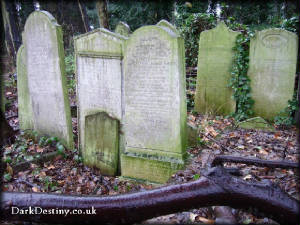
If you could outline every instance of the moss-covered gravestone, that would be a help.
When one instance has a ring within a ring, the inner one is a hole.
[[[33,129],[33,116],[31,100],[30,98],[28,86],[28,81],[26,63],[26,59],[24,45],[20,45],[17,55],[17,76],[18,80],[17,84],[18,96],[18,114],[20,129],[24,130],[27,129]]]
[[[253,106],[254,114],[265,119],[273,120],[276,115],[288,105],[288,100],[292,99],[294,88],[297,59],[298,47],[298,38],[296,34],[282,29],[273,28],[257,32],[254,38],[251,39],[250,44],[249,66],[248,75],[251,80],[251,91],[252,97],[255,102]]]
[[[232,61],[234,53],[232,49],[235,45],[236,38],[239,33],[231,30],[226,26],[224,22],[220,22],[216,27],[210,30],[204,31],[200,34],[198,58],[197,83],[195,101],[195,110],[200,113],[210,113],[212,112],[217,115],[227,115],[235,111],[235,102],[232,98],[232,89],[228,86],[231,74]]]
[[[172,24],[165,20],[162,20],[160,21],[155,25],[163,27],[166,29],[170,29],[170,30],[178,35],[180,35],[180,33],[176,28],[176,27],[172,25]]]
[[[73,148],[74,144],[73,139],[69,100],[66,82],[64,59],[63,39],[61,27],[57,23],[54,17],[46,11],[35,11],[29,15],[24,28],[24,40],[26,60],[29,93],[31,99],[33,115],[33,122],[34,128],[39,134],[44,135],[54,136],[58,137],[63,144],[69,148]]]
[[[116,129],[116,122],[112,122],[114,125],[105,126],[111,118],[121,121],[122,113],[121,90],[122,92],[122,68],[123,46],[126,38],[111,32],[105,29],[101,28],[76,37],[74,41],[76,60],[77,92],[78,108],[79,145],[82,153],[84,163],[88,165],[99,168],[103,174],[112,175],[117,174],[117,169],[119,146],[106,144],[104,146],[103,143],[119,143],[119,133],[115,134]],[[111,116],[106,118],[99,112],[105,112]],[[103,126],[110,130],[103,130]]]
[[[124,139],[125,149],[121,156],[121,170],[122,176],[151,181],[161,183],[166,182],[173,173],[184,166],[184,159],[186,152],[186,118],[187,114],[186,109],[184,49],[184,43],[181,37],[170,29],[163,26],[144,26],[135,31],[130,37],[126,44],[124,59],[124,114],[123,118],[124,128]]]
[[[119,143],[119,120],[111,117],[105,112],[98,112],[93,114],[85,116],[85,128],[84,126],[85,134],[85,140],[83,149],[84,149],[83,155],[85,164],[92,167],[96,166],[96,167],[100,168],[101,173],[107,175],[115,175],[117,171],[118,167]]]
[[[131,32],[129,25],[121,21],[117,24],[117,25],[114,32],[121,35],[125,37],[129,37]]]

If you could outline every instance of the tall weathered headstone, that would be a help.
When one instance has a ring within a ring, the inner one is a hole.
[[[230,81],[232,62],[234,53],[232,49],[235,45],[236,38],[239,32],[235,32],[229,29],[224,22],[220,22],[216,27],[210,30],[204,31],[200,34],[198,59],[197,83],[195,101],[195,110],[200,113],[204,113],[213,112],[217,115],[227,115],[235,111],[235,102],[232,98],[232,90],[228,87],[229,79]]]
[[[124,139],[125,149],[121,156],[121,168],[122,176],[152,181],[161,183],[166,182],[173,173],[184,166],[184,159],[186,152],[186,118],[187,114],[185,88],[185,78],[184,45],[183,39],[175,32],[162,26],[144,26],[135,31],[130,37],[126,44],[124,60],[124,114],[123,118],[124,128]]]
[[[69,148],[73,148],[74,144],[73,139],[69,100],[66,82],[64,59],[63,39],[61,27],[52,15],[45,11],[35,11],[29,15],[24,28],[24,41],[26,56],[26,61],[28,81],[29,92],[31,99],[33,115],[33,120],[34,128],[39,134],[54,136],[58,137],[63,144]]]
[[[119,155],[119,146],[113,145],[103,145],[103,143],[115,143],[119,142],[119,136],[113,135],[106,135],[104,132],[112,133],[119,129],[115,126],[120,126],[115,122],[111,121],[110,131],[101,129],[111,117],[121,121],[122,113],[121,95],[122,89],[122,67],[123,45],[126,38],[102,28],[79,36],[75,38],[74,42],[76,58],[77,89],[78,111],[79,143],[85,165],[99,167],[103,174],[114,175],[117,171],[117,166]],[[106,112],[109,116],[104,118],[100,112]],[[92,121],[96,121],[94,125]],[[104,159],[109,158],[110,160]]]
[[[117,24],[117,25],[114,32],[121,35],[125,37],[129,37],[131,32],[129,25],[121,21]]]
[[[26,63],[26,59],[24,45],[20,45],[17,55],[17,75],[18,83],[17,81],[18,99],[18,114],[20,129],[24,130],[27,129],[34,129],[33,122],[33,117],[32,106],[29,92],[28,83],[27,70]]]
[[[248,75],[251,81],[251,91],[252,97],[255,102],[253,106],[253,110],[255,115],[266,119],[273,120],[276,115],[288,105],[288,100],[292,99],[294,88],[296,68],[298,48],[298,38],[296,34],[280,29],[274,28],[257,32],[254,38],[251,39],[250,44],[250,54]]]

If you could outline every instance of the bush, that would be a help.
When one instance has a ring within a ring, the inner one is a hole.
[[[187,13],[175,13],[175,21],[177,28],[178,26],[179,31],[184,39],[185,43],[185,48],[186,66],[191,67],[195,67],[197,66],[198,54],[198,45],[199,41],[200,33],[205,30],[210,29],[216,26],[216,18],[212,14],[204,13],[191,13],[185,12]]]

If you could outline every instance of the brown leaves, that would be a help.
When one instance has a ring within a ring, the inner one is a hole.
[[[13,170],[11,166],[7,163],[6,171],[12,176],[13,176]]]

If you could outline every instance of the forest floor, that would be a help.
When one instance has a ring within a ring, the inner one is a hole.
[[[2,191],[27,192],[43,192],[82,195],[94,195],[103,196],[121,194],[155,188],[157,185],[122,179],[118,177],[103,176],[99,170],[84,166],[77,148],[70,150],[61,148],[56,138],[50,137],[39,138],[33,133],[19,131],[18,118],[17,91],[15,87],[8,87],[5,93],[9,103],[5,115],[11,125],[17,132],[16,142],[3,148],[3,160],[7,166],[3,179]],[[252,157],[269,160],[287,160],[298,163],[299,157],[299,145],[297,141],[297,131],[296,127],[282,129],[274,126],[274,131],[248,130],[237,128],[233,119],[210,115],[192,115],[190,112],[187,119],[201,130],[197,147],[188,148],[189,159],[185,169],[174,174],[166,185],[188,182],[200,178],[203,170],[209,166],[209,162],[218,154],[237,156]],[[239,164],[225,163],[226,166],[239,168],[242,174],[241,180],[261,182],[277,185],[292,197],[299,200],[299,171],[286,169],[273,169]],[[163,223],[170,224],[196,223],[201,224],[215,224],[216,216],[212,206],[159,217],[144,221],[145,224],[159,224]],[[267,218],[262,214],[250,210],[230,209],[239,224],[275,224],[273,220]],[[43,163],[29,163],[25,169],[14,169],[16,164],[40,158],[44,155],[55,151],[59,153]],[[77,118],[72,118],[74,135],[77,136]],[[1,220],[1,224],[11,224]]]

